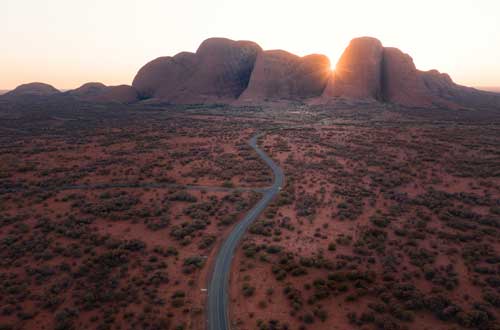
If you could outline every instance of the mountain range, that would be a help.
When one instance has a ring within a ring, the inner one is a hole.
[[[327,104],[341,100],[358,100],[389,103],[416,108],[500,108],[500,94],[459,85],[453,82],[449,75],[436,70],[422,71],[417,69],[411,57],[396,48],[384,47],[379,40],[369,37],[362,37],[351,40],[332,72],[329,59],[325,55],[313,54],[301,57],[282,50],[263,50],[257,43],[249,41],[238,41],[222,38],[212,38],[204,40],[195,53],[182,52],[174,56],[160,57],[146,64],[138,71],[131,85],[108,86],[98,83],[87,83],[77,89],[68,91],[63,94],[92,102],[108,102],[131,103],[147,100],[177,104],[260,104],[266,102],[279,102],[298,101],[314,104]],[[22,97],[26,95],[53,95],[61,93],[50,85],[39,83],[24,84],[2,97]]]

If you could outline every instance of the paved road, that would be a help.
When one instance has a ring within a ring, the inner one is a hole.
[[[278,193],[282,186],[284,181],[284,175],[282,169],[261,150],[257,146],[257,139],[259,135],[255,135],[250,139],[249,144],[266,163],[272,169],[274,176],[274,182],[272,186],[265,191],[263,196],[259,201],[234,228],[222,245],[216,258],[211,280],[209,285],[207,302],[208,304],[208,330],[230,330],[230,324],[228,314],[228,284],[232,258],[235,250],[239,242],[250,225],[267,206]]]

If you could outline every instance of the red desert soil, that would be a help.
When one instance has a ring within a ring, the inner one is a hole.
[[[264,139],[261,144],[284,167],[287,183],[279,197],[250,229],[236,255],[231,276],[231,319],[235,329],[456,329],[460,328],[497,329],[500,303],[499,287],[500,235],[500,181],[498,174],[499,135],[497,127],[412,126],[403,128],[390,124],[383,127],[341,125],[283,130]]]
[[[96,105],[72,100],[27,98],[13,102],[0,98],[0,329],[203,330],[206,324],[204,291],[218,247],[231,228],[255,202],[259,195],[250,189],[240,193],[233,188],[269,187],[272,173],[246,143],[257,130],[265,133],[259,144],[286,170],[286,184],[279,196],[252,227],[236,253],[231,276],[231,329],[439,329],[498,330],[500,298],[499,241],[499,113],[486,111],[413,110],[392,105],[342,100],[327,106],[277,102],[271,106],[173,105]],[[185,185],[207,185],[205,189],[187,189]]]
[[[235,121],[220,120],[216,118],[208,122],[190,118],[159,118],[142,119],[139,124],[124,113],[118,123],[110,121],[100,128],[101,117],[82,122],[66,121],[50,128],[32,127],[29,135],[11,130],[1,135],[2,149],[0,153],[0,269],[0,329],[204,329],[205,292],[212,261],[220,243],[234,224],[259,198],[259,193],[230,191],[232,187],[266,187],[271,181],[270,171],[246,143],[255,130]],[[204,189],[191,189],[185,185],[204,185]],[[211,190],[223,186],[227,191]],[[54,123],[52,115],[48,123]]]

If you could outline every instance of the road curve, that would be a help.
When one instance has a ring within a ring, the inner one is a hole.
[[[211,279],[209,284],[207,301],[208,315],[208,330],[230,330],[230,324],[228,314],[228,287],[231,262],[236,248],[239,242],[250,225],[267,206],[280,190],[284,182],[284,175],[281,168],[257,146],[257,141],[259,134],[252,137],[249,141],[249,145],[253,148],[264,162],[272,169],[274,176],[274,181],[272,186],[264,191],[263,197],[259,201],[245,216],[235,227],[223,243],[216,257]]]

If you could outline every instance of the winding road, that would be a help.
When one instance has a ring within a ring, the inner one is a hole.
[[[235,227],[223,243],[216,257],[211,279],[209,284],[207,301],[208,307],[208,330],[230,330],[230,323],[228,315],[228,293],[229,277],[231,266],[231,262],[236,248],[247,229],[251,224],[267,206],[280,190],[284,181],[284,175],[282,169],[264,152],[257,146],[258,133],[250,139],[249,144],[257,153],[264,162],[272,169],[274,176],[274,181],[272,186],[263,192],[263,196],[259,201],[245,216]]]
[[[174,188],[198,190],[231,192],[236,191],[242,192],[251,191],[259,192],[263,194],[262,198],[257,202],[254,207],[247,212],[242,220],[237,224],[223,243],[216,257],[213,270],[208,289],[207,305],[208,311],[208,330],[230,330],[230,324],[228,314],[228,288],[231,263],[236,247],[250,225],[268,205],[279,192],[284,182],[284,175],[282,169],[263,151],[257,145],[257,140],[260,134],[256,134],[249,140],[249,144],[256,152],[259,156],[273,171],[274,179],[272,186],[261,188],[241,188],[219,187],[188,185],[181,185],[173,183],[119,183],[85,184],[64,185],[53,189],[62,190],[88,190],[118,188]],[[5,193],[23,191],[28,187],[13,187],[4,190],[0,189],[0,194]]]

